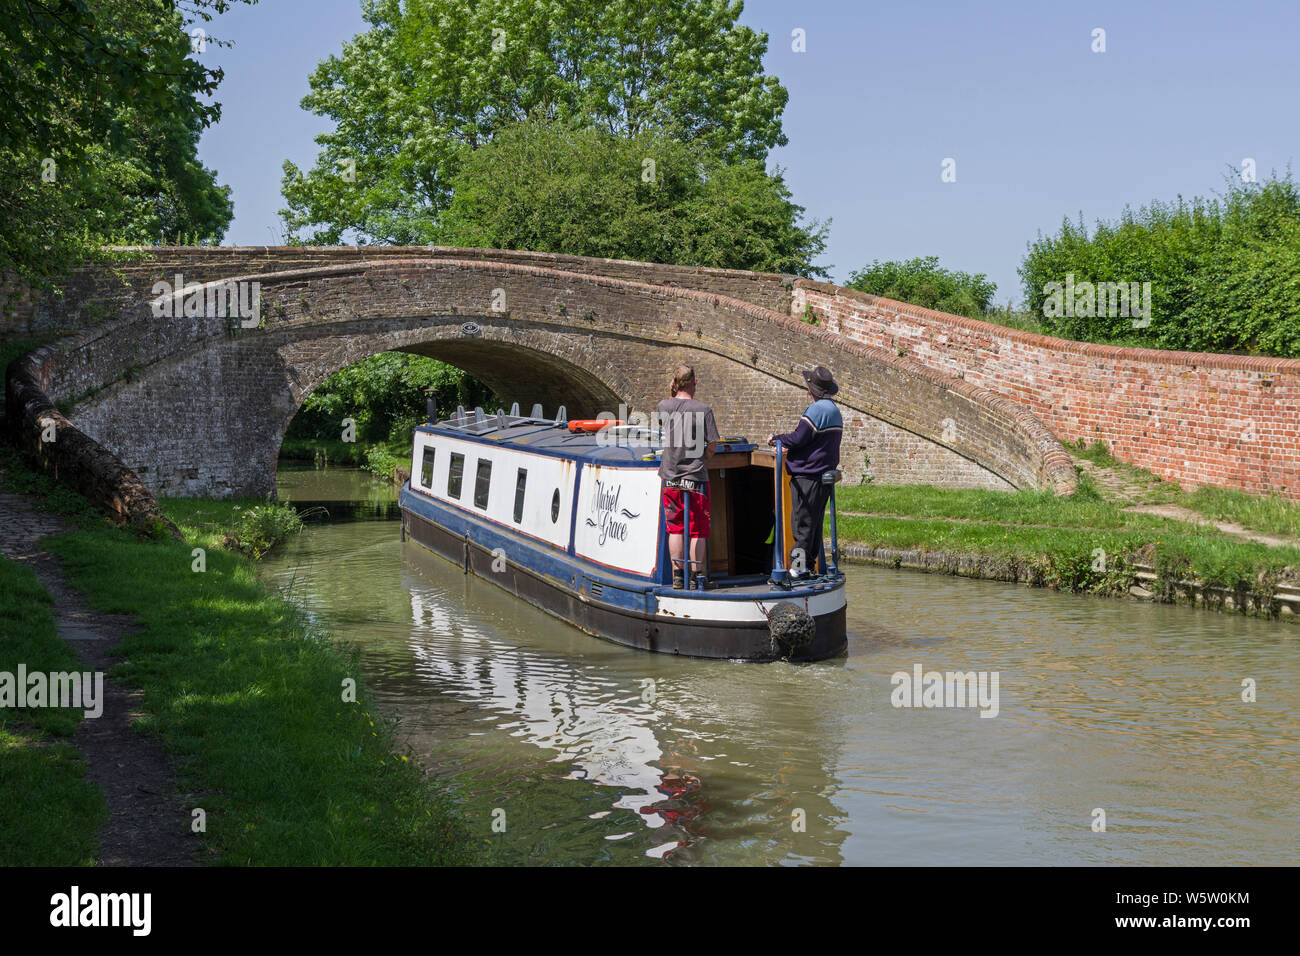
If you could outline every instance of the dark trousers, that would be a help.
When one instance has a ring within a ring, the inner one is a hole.
[[[809,476],[791,475],[792,516],[791,521],[795,548],[804,549],[804,568],[813,571],[821,553],[823,541],[823,521],[831,486],[820,482],[820,476]],[[819,571],[825,573],[828,569],[823,561]]]

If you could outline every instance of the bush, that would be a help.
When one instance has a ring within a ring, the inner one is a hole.
[[[396,468],[406,462],[409,458],[404,454],[401,458],[394,454],[391,448],[381,445],[376,445],[366,448],[366,461],[362,468],[384,479],[392,479]]]
[[[989,309],[997,287],[983,274],[971,274],[941,268],[937,257],[929,256],[903,261],[873,262],[868,266],[851,274],[847,287],[860,291],[940,311],[979,318]]]
[[[1029,311],[1042,316],[1048,334],[1079,340],[1184,350],[1300,357],[1300,193],[1288,172],[1285,177],[1249,184],[1230,181],[1225,195],[1216,201],[1197,198],[1166,203],[1155,202],[1134,212],[1127,207],[1117,223],[1099,222],[1091,236],[1083,223],[1063,222],[1059,234],[1034,241],[1019,270]],[[1150,325],[1135,328],[1133,315],[1096,316],[1076,313],[1095,311],[1091,308],[1076,309],[1074,315],[1048,315],[1049,283],[1065,283],[1069,275],[1076,286],[1081,282],[1150,283]]]
[[[242,511],[233,529],[226,533],[224,545],[238,550],[258,559],[275,545],[302,528],[302,519],[292,506],[274,503],[269,503]]]

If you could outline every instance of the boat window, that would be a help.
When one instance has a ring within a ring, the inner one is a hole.
[[[488,506],[489,493],[492,465],[492,461],[480,458],[477,463],[476,477],[474,497],[474,503],[476,507],[486,510]]]
[[[513,518],[516,523],[520,523],[522,519],[524,507],[526,482],[527,480],[527,469],[518,467],[517,472],[514,507]]]
[[[556,489],[553,494],[551,505],[551,512],[552,522],[556,523],[558,520],[560,509],[560,493],[559,489]]]
[[[435,457],[435,446],[425,446],[422,453],[420,483],[425,488],[432,489],[433,472]]]
[[[447,495],[452,498],[459,499],[461,495],[464,460],[464,454],[452,453],[449,463],[447,486]]]

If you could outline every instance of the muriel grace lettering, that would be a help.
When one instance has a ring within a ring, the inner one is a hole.
[[[628,521],[640,516],[618,506],[622,490],[622,485],[607,485],[597,478],[594,485],[588,516],[586,520],[587,526],[600,528],[598,544],[603,547],[607,540],[626,541],[628,533]]]

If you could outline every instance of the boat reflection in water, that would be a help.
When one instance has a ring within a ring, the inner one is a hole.
[[[674,808],[661,815],[654,807],[669,793],[678,796],[683,774],[666,775],[653,765],[665,756],[648,724],[657,718],[653,700],[634,699],[615,709],[604,699],[600,679],[582,674],[582,667],[550,660],[542,662],[472,624],[439,590],[410,579],[403,582],[410,594],[413,626],[411,646],[418,674],[436,681],[441,691],[515,718],[513,735],[546,750],[556,751],[553,760],[574,765],[566,778],[627,790],[612,806],[636,812],[649,828],[662,828],[671,820],[681,826],[693,815]],[[451,649],[419,640],[426,633],[455,638]],[[660,857],[678,846],[681,841],[675,838],[649,852]]]
[[[567,651],[533,631],[534,640],[514,634],[521,628],[494,629],[492,607],[502,601],[496,588],[458,573],[409,543],[403,547],[402,589],[409,594],[412,624],[408,641],[415,678],[432,686],[427,690],[493,715],[483,732],[505,733],[552,755],[547,762],[568,766],[560,778],[622,790],[609,809],[583,815],[597,821],[620,811],[634,812],[643,826],[657,833],[645,856],[694,863],[698,843],[737,824],[753,839],[758,836],[751,810],[771,802],[773,809],[769,834],[774,843],[796,849],[790,810],[797,805],[811,819],[835,820],[843,815],[824,795],[835,789],[825,775],[817,793],[787,791],[778,778],[752,782],[750,813],[739,819],[716,819],[709,801],[710,763],[726,764],[727,777],[752,774],[755,767],[790,765],[788,753],[759,754],[741,740],[730,739],[725,721],[727,694],[717,692],[722,681],[733,682],[738,664],[704,664],[718,670],[711,678],[694,676],[702,662],[677,661],[597,643],[600,660]],[[528,608],[551,637],[564,630]],[[627,839],[636,835],[620,825],[605,840]],[[801,783],[807,784],[807,753],[799,754]],[[829,762],[824,755],[812,762],[823,770]],[[575,646],[590,640],[574,631]],[[512,608],[509,621],[517,621],[519,608]],[[751,737],[743,723],[734,729]]]

